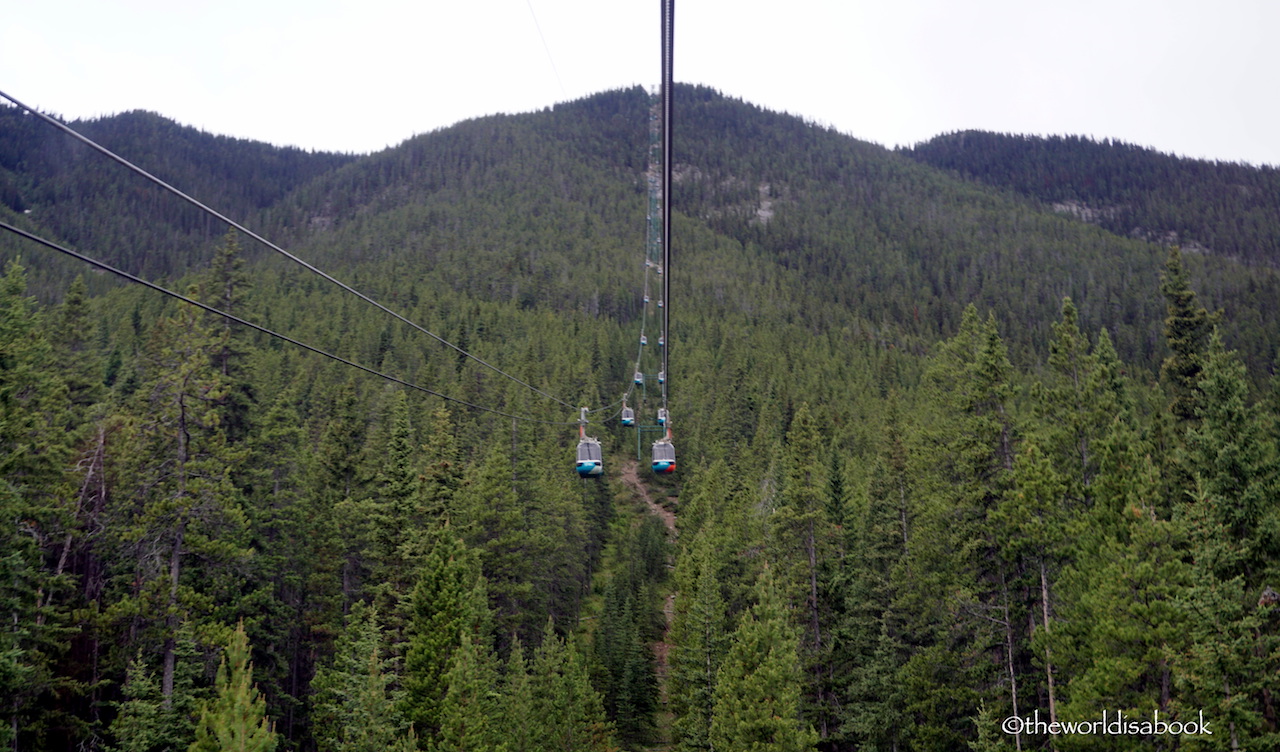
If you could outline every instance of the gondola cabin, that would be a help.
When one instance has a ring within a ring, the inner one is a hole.
[[[634,426],[636,422],[634,409],[629,407],[622,407],[620,420],[622,425],[627,427]]]
[[[585,437],[580,439],[577,450],[576,472],[582,477],[590,477],[602,475],[603,470],[601,445],[597,439]]]
[[[674,444],[668,439],[664,438],[653,443],[652,448],[652,471],[658,474],[669,474],[674,472],[676,468],[676,462]]]
[[[666,408],[659,408],[657,412],[657,421],[658,425],[663,426],[667,425],[668,419],[668,412]]]
[[[644,374],[637,370],[634,374],[634,384],[638,386],[643,385],[644,381]]]

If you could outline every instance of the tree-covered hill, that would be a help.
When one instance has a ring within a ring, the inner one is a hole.
[[[1181,161],[1137,149],[1071,140],[1029,140],[964,134],[899,154],[702,88],[681,88],[674,206],[684,218],[674,243],[691,299],[723,301],[740,311],[767,304],[775,315],[826,326],[836,323],[915,350],[955,329],[966,303],[993,310],[1009,331],[1016,358],[1033,358],[1062,297],[1073,297],[1087,326],[1108,326],[1121,353],[1154,364],[1159,343],[1157,277],[1165,254],[1158,245],[1116,237],[1062,218],[1040,203],[1023,202],[963,180],[919,164],[929,154],[964,155],[1024,187],[1033,172],[1056,175],[1035,198],[1118,204],[1123,196],[1210,196],[1212,188],[1188,193],[1194,172],[1215,177],[1219,208],[1241,232],[1228,258],[1190,259],[1201,294],[1239,325],[1275,330],[1280,292],[1274,274],[1248,272],[1231,260],[1266,258],[1272,238],[1258,220],[1279,202],[1274,171]],[[632,253],[641,242],[650,97],[639,88],[604,93],[535,113],[479,118],[411,139],[396,147],[365,157],[313,154],[205,134],[141,112],[84,123],[85,133],[209,204],[324,266],[387,263],[411,274],[429,271],[462,292],[619,316],[635,315]],[[222,232],[200,213],[10,107],[0,128],[0,160],[14,205],[32,209],[29,219],[67,242],[145,274],[175,274],[200,265]],[[1261,332],[1232,333],[1227,337],[1258,368],[1275,356]],[[994,151],[1010,155],[1002,159],[979,156]]]
[[[943,135],[899,152],[924,164],[956,172],[981,183],[1017,192],[1124,236],[1181,245],[1186,249],[1238,259],[1248,264],[1276,267],[1280,264],[1280,169],[1177,157],[1127,143],[1076,136],[1037,137],[974,131]]]
[[[145,276],[175,276],[208,264],[208,251],[225,230],[208,216],[28,113],[11,106],[0,106],[0,203],[17,213],[27,213],[45,232]],[[352,155],[314,153],[206,133],[149,112],[135,111],[67,124],[74,130],[228,216],[246,219],[273,205],[303,183],[355,159]]]
[[[206,303],[401,380],[386,380],[144,290],[92,275],[7,232],[0,241],[0,667],[0,746],[36,750],[206,750],[225,744],[276,750],[823,750],[1170,749],[1169,734],[1139,729],[1125,739],[1052,737],[1002,718],[1209,720],[1215,735],[1181,740],[1187,749],[1276,749],[1280,630],[1280,383],[1273,374],[1280,289],[1271,268],[1129,238],[1057,214],[1041,202],[696,86],[678,88],[667,387],[679,472],[636,475],[654,436],[615,421],[641,351],[640,327],[657,309],[641,296],[651,192],[653,98],[640,88],[608,92],[531,114],[476,118],[368,156],[312,155],[198,133],[146,114],[80,124],[120,135],[113,148],[464,349],[455,350],[219,226],[13,111],[3,120],[4,219],[154,277]],[[603,447],[604,476],[580,480],[573,467],[579,404]],[[659,403],[651,380],[629,400],[650,425]],[[663,503],[679,537],[646,515]]]

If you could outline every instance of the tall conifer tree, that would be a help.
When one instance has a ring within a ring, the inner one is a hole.
[[[709,741],[712,749],[751,752],[799,752],[815,749],[817,734],[800,718],[800,697],[803,681],[799,663],[798,640],[785,612],[784,603],[770,572],[767,568],[757,586],[758,600],[734,633],[730,647],[717,674]]]
[[[215,681],[216,696],[205,705],[196,728],[196,739],[189,748],[189,752],[274,752],[279,740],[272,723],[266,715],[265,701],[253,683],[249,643],[242,623],[233,633],[221,660]]]

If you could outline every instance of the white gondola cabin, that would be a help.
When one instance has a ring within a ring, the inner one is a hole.
[[[659,474],[669,474],[674,472],[676,468],[676,461],[674,445],[668,437],[652,443],[652,470]]]
[[[577,451],[576,471],[582,477],[592,477],[601,475],[603,471],[602,452],[600,443],[596,438],[584,437],[579,440]]]

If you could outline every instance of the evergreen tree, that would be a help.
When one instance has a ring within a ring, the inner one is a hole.
[[[495,718],[495,736],[499,742],[505,744],[508,752],[530,752],[540,748],[540,741],[530,735],[530,731],[537,723],[534,713],[534,701],[532,683],[522,644],[517,636],[512,643],[501,685],[501,710]]]
[[[653,715],[657,708],[657,687],[654,673],[652,653],[640,629],[642,618],[636,602],[648,590],[628,581],[619,571],[605,587],[604,603],[593,638],[593,665],[597,678],[594,683],[600,693],[607,716],[613,723],[623,744],[636,745],[648,740],[653,730]]]
[[[328,562],[329,566],[340,566],[341,602],[343,610],[364,596],[364,585],[368,574],[366,557],[371,550],[373,533],[368,487],[371,477],[366,450],[368,435],[368,421],[365,409],[357,395],[355,380],[347,380],[333,396],[332,412],[328,415],[315,456],[317,467],[312,475],[315,485],[313,492],[320,507],[318,517],[329,517],[333,521],[327,531],[333,538],[325,542],[342,551],[340,562]]]
[[[842,721],[838,736],[863,748],[878,750],[892,749],[900,743],[902,699],[895,678],[902,664],[906,646],[901,643],[901,620],[894,617],[894,603],[901,587],[910,531],[909,511],[913,504],[913,490],[898,394],[891,392],[885,418],[883,446],[872,470],[862,513],[850,516],[846,523],[849,554],[844,558],[839,589],[843,597],[842,608],[833,625],[834,655],[837,675],[845,678],[841,693]]]
[[[324,572],[334,556],[325,548],[332,536],[323,529],[332,519],[316,512],[316,498],[307,492],[306,475],[309,457],[305,446],[306,434],[296,406],[299,391],[295,386],[278,393],[264,414],[255,414],[253,428],[244,445],[247,456],[238,473],[244,490],[249,529],[249,544],[254,552],[239,600],[240,612],[257,623],[256,642],[264,659],[255,667],[269,707],[276,714],[279,733],[290,739],[306,724],[301,700],[303,677],[310,676],[316,651],[311,649],[315,626],[334,624],[339,605],[333,595],[335,578]]]
[[[512,479],[511,459],[507,450],[499,446],[489,452],[483,461],[469,468],[463,486],[455,496],[451,519],[468,546],[476,552],[487,583],[497,635],[503,636],[515,633],[526,636],[532,614],[538,613],[541,599],[533,584],[537,570],[531,557],[540,541],[533,540],[528,518],[528,508],[520,503]]]
[[[1218,748],[1269,747],[1280,741],[1273,699],[1279,642],[1273,630],[1262,626],[1265,612],[1257,598],[1277,574],[1276,560],[1280,549],[1280,510],[1275,506],[1279,477],[1254,409],[1248,404],[1244,369],[1232,353],[1226,351],[1216,330],[1211,338],[1198,386],[1206,398],[1198,412],[1200,423],[1188,433],[1189,461],[1197,476],[1196,498],[1181,507],[1192,540],[1193,585],[1183,596],[1193,643],[1180,663],[1182,682],[1189,694],[1187,707],[1213,708],[1229,732],[1214,743]]]
[[[527,733],[537,742],[533,749],[543,752],[605,752],[615,749],[612,729],[605,717],[600,697],[590,683],[585,665],[574,644],[565,642],[555,634],[553,623],[549,619],[540,645],[534,653],[531,675],[533,722]]]
[[[671,708],[675,716],[673,724],[678,749],[685,752],[711,749],[709,736],[713,715],[716,676],[723,658],[729,637],[724,603],[715,569],[717,564],[709,549],[710,530],[704,528],[677,565],[698,569],[694,587],[681,588],[676,604],[677,612],[670,638],[672,644],[669,656],[669,692]]]
[[[371,497],[367,508],[372,534],[371,546],[368,552],[371,588],[375,599],[387,614],[398,614],[400,602],[407,597],[412,586],[415,558],[421,553],[415,551],[415,541],[421,540],[426,534],[422,511],[422,496],[407,402],[403,391],[396,391],[392,396],[386,414],[386,427],[382,450],[374,454],[383,459],[371,488]]]
[[[244,455],[228,446],[219,419],[219,401],[224,392],[221,377],[208,366],[212,341],[196,310],[185,306],[176,316],[162,320],[153,331],[147,362],[155,374],[139,392],[122,440],[115,471],[133,501],[127,517],[115,519],[118,538],[133,557],[131,592],[112,606],[114,612],[132,621],[135,629],[146,629],[162,646],[163,660],[161,686],[165,698],[172,696],[176,656],[177,629],[189,608],[209,608],[199,595],[214,589],[215,578],[227,575],[226,566],[243,560],[249,553],[241,547],[247,522],[230,472]],[[189,561],[199,567],[203,576],[196,578],[184,571]]]
[[[385,642],[376,609],[357,601],[349,614],[347,628],[337,642],[332,664],[319,668],[313,681],[313,734],[320,749],[329,752],[381,752],[394,746],[404,735],[405,726],[397,707],[397,693],[392,689],[396,678],[392,660],[385,657]]]
[[[769,523],[776,553],[771,559],[777,568],[780,587],[796,607],[792,612],[797,622],[803,621],[801,656],[809,681],[805,692],[810,712],[817,724],[820,735],[825,739],[835,724],[831,683],[831,640],[824,637],[824,623],[829,622],[828,597],[830,570],[822,565],[830,558],[834,529],[828,515],[826,463],[822,449],[822,437],[807,403],[802,403],[796,410],[786,437],[783,459],[784,475],[780,497]]]
[[[250,346],[247,337],[236,323],[220,315],[211,320],[216,341],[210,354],[211,366],[220,374],[225,386],[220,397],[223,427],[229,442],[236,443],[245,438],[249,430],[250,412],[255,401],[253,381],[247,365]],[[248,318],[246,303],[251,286],[249,274],[244,270],[244,259],[236,230],[232,228],[227,233],[222,244],[216,252],[211,265],[203,281],[200,297],[203,302],[225,313],[242,318]]]
[[[447,689],[440,706],[440,733],[438,741],[432,746],[433,752],[504,752],[508,747],[498,739],[499,731],[497,715],[503,711],[497,702],[497,676],[493,664],[493,656],[476,645],[468,632],[462,631],[460,644],[451,657],[449,670],[444,678]]]
[[[121,692],[124,698],[118,705],[118,714],[109,728],[116,745],[107,747],[112,752],[168,752],[189,747],[195,735],[195,724],[200,712],[201,694],[196,688],[196,680],[201,672],[198,650],[189,628],[183,627],[177,643],[178,658],[174,692],[167,704],[156,679],[141,651],[129,662]]]
[[[453,496],[461,482],[462,470],[452,417],[448,409],[442,405],[431,412],[427,438],[423,448],[426,467],[422,477],[422,506],[419,512],[421,519],[414,521],[414,528],[425,529],[440,524],[445,518],[446,510],[451,510]]]
[[[89,321],[86,286],[82,276],[77,276],[68,287],[65,298],[56,313],[51,340],[58,369],[66,382],[70,404],[69,421],[63,428],[68,431],[83,431],[89,408],[103,399],[106,392],[103,382],[103,359],[92,343],[93,328]]]
[[[490,622],[483,584],[475,554],[467,549],[456,537],[452,528],[446,526],[435,534],[435,544],[423,564],[418,582],[410,599],[410,613],[407,620],[407,638],[401,710],[423,740],[435,740],[440,732],[442,702],[448,688],[445,679],[453,654],[461,643],[461,633],[469,632],[473,643],[485,644],[489,637]]]
[[[1027,623],[1016,595],[1020,573],[1000,554],[1004,540],[989,518],[1011,487],[1018,434],[1011,404],[1014,394],[1011,363],[992,316],[982,323],[974,307],[968,307],[955,337],[941,344],[926,374],[926,405],[919,460],[914,465],[920,500],[909,541],[907,566],[911,572],[899,591],[895,610],[902,615],[903,639],[916,647],[897,675],[907,720],[902,732],[921,748],[952,746],[971,735],[980,692],[993,686],[999,689],[1005,709],[1018,713],[1023,670],[1021,625]]]
[[[189,748],[189,752],[272,752],[280,742],[271,722],[266,715],[265,701],[252,681],[249,643],[242,623],[234,632],[221,659],[215,680],[216,696],[205,704],[196,728],[196,738]]]
[[[709,740],[711,749],[750,752],[798,752],[815,748],[818,736],[800,719],[800,690],[802,682],[798,656],[798,640],[787,618],[780,594],[767,568],[757,587],[759,600],[733,634],[731,644],[717,675]]]
[[[1199,384],[1205,350],[1211,331],[1217,319],[1196,303],[1196,294],[1191,288],[1189,275],[1183,265],[1180,250],[1175,246],[1170,251],[1160,289],[1166,299],[1165,338],[1171,352],[1161,365],[1161,380],[1166,384],[1170,394],[1169,410],[1180,423],[1195,422],[1205,401]]]
[[[64,601],[69,587],[58,554],[67,548],[73,534],[73,491],[65,468],[72,463],[66,428],[72,421],[71,406],[33,300],[26,296],[26,272],[15,262],[9,264],[0,283],[0,539],[0,606],[5,619],[0,635],[0,690],[3,718],[0,740],[16,748],[29,745],[48,717],[39,700],[59,682],[55,674],[56,659],[66,648],[68,617]]]

